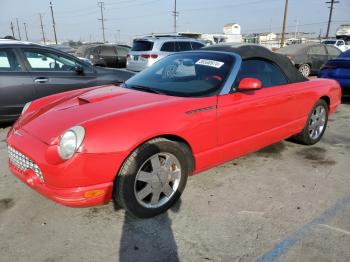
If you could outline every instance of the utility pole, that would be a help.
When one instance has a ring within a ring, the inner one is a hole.
[[[13,38],[15,38],[14,29],[13,23],[11,20],[10,26],[12,33]]]
[[[21,40],[20,28],[19,27],[18,18],[16,18],[17,29],[18,31],[19,40]]]
[[[173,25],[174,29],[174,33],[177,33],[177,19],[179,12],[177,12],[177,0],[174,0],[174,11],[172,12],[173,14],[174,20],[173,24],[174,23]]]
[[[54,18],[53,7],[52,2],[50,2],[50,7],[51,11],[52,21],[54,33],[55,41],[56,45],[58,44],[56,32],[55,22]]]
[[[104,21],[105,21],[103,13],[104,6],[104,2],[98,2],[98,6],[100,7],[101,14],[101,18],[97,20],[101,20],[102,27],[103,37],[103,42],[105,43],[106,41],[105,36],[105,32]]]
[[[25,31],[26,39],[28,42],[28,37],[26,24],[25,22],[23,23]]]
[[[43,22],[42,21],[42,17],[41,13],[39,13],[40,21],[40,25],[42,34],[43,40],[44,45],[46,45],[46,41],[44,31]]]
[[[281,42],[280,47],[283,47],[284,46],[285,36],[285,32],[286,20],[287,16],[288,4],[288,0],[285,0],[285,4],[284,15],[283,20],[282,31]]]
[[[332,16],[334,5],[335,4],[339,3],[339,1],[331,0],[327,2],[326,3],[326,4],[330,4],[330,11],[329,16],[327,29],[326,34],[326,38],[328,38],[330,29],[330,27]]]

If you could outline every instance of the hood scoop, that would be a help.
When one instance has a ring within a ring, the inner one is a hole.
[[[111,92],[111,90],[97,90],[99,91],[94,90],[93,92],[89,92],[77,97],[80,106],[81,105],[92,103],[94,103],[110,99],[116,97],[121,96],[127,94],[123,92]]]
[[[89,100],[82,97],[78,97],[79,106],[80,105],[82,105],[90,103],[90,101]]]

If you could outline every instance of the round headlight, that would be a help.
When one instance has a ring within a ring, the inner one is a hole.
[[[29,103],[26,103],[22,110],[21,114],[24,114],[30,106],[31,104],[31,102],[27,102]]]
[[[84,128],[80,126],[76,126],[64,132],[60,139],[58,146],[58,151],[59,155],[63,160],[67,160],[71,158],[76,152],[80,146],[83,141],[85,134],[85,130]]]

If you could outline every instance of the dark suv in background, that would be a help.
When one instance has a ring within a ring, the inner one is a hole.
[[[0,122],[6,122],[16,120],[20,114],[22,109],[26,103],[35,99],[57,93],[82,88],[107,84],[118,84],[130,78],[135,73],[120,69],[111,69],[94,66],[64,52],[48,47],[35,44],[11,40],[0,40]]]
[[[337,47],[331,46],[323,44],[318,44],[309,43],[305,44],[299,44],[289,45],[282,48],[275,52],[285,55],[293,62],[295,66],[303,76],[307,77],[311,74],[317,74],[322,66],[329,60],[337,57],[341,52]]]
[[[126,68],[126,61],[127,55],[130,49],[124,45],[104,44],[93,44],[91,45],[85,45],[79,48],[75,54],[75,55],[80,58],[89,60],[93,65],[105,67],[120,68]]]

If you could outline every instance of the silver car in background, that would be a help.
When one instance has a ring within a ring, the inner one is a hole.
[[[127,69],[133,71],[139,72],[150,66],[160,59],[172,53],[176,52],[193,50],[202,48],[205,44],[192,38],[164,36],[145,36],[147,37],[138,38],[134,39],[132,47],[127,57]]]

